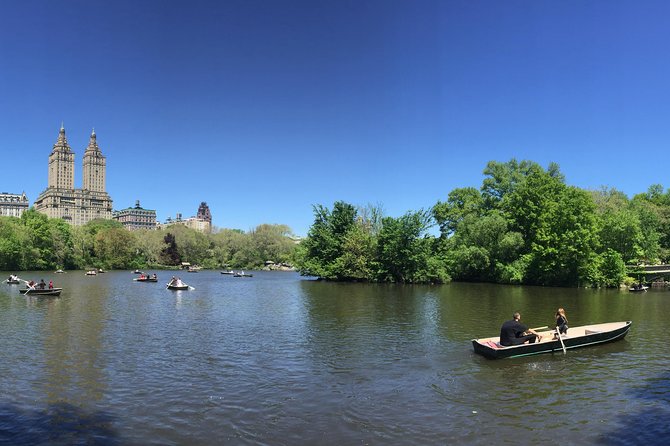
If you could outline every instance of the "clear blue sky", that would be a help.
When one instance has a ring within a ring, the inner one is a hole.
[[[380,204],[391,217],[434,205],[456,187],[481,186],[483,168],[489,160],[531,159],[544,166],[557,161],[569,184],[584,188],[615,187],[631,196],[658,182],[668,187],[666,162],[670,137],[670,59],[668,55],[670,3],[661,1],[362,1],[125,1],[0,1],[0,146],[4,161],[0,191],[27,192],[31,203],[47,185],[47,161],[62,121],[76,158],[76,186],[81,186],[81,161],[92,127],[107,161],[107,188],[117,209],[133,206],[137,198],[145,208],[156,209],[160,222],[180,211],[185,217],[194,215],[201,200],[210,204],[215,226],[247,230],[263,223],[288,224],[297,235],[305,235],[313,221],[312,205],[343,200],[355,205]]]

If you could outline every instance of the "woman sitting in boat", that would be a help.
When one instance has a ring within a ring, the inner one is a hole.
[[[180,278],[173,276],[171,280],[168,285],[171,286],[175,286],[180,287],[184,286],[184,284]]]
[[[568,321],[565,312],[564,308],[558,308],[555,316],[556,320],[556,328],[559,332],[563,336],[567,335],[568,325]],[[558,339],[557,335],[554,335],[554,339]]]
[[[523,344],[527,342],[532,343],[536,341],[540,342],[542,338],[537,332],[520,323],[521,316],[519,312],[515,312],[513,315],[513,319],[503,323],[500,333],[500,344],[503,346],[510,346]]]

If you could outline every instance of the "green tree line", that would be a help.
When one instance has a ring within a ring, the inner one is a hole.
[[[508,162],[489,161],[483,172],[484,178],[480,188],[466,187],[453,189],[444,201],[439,201],[429,210],[411,211],[397,218],[383,216],[381,207],[358,208],[342,201],[334,203],[332,210],[320,205],[314,207],[314,223],[296,253],[296,265],[301,273],[327,279],[414,283],[443,283],[450,280],[534,285],[614,287],[632,279],[626,277],[626,264],[666,262],[670,257],[670,193],[657,184],[630,199],[617,189],[586,190],[567,185],[558,165],[553,162],[545,169],[535,162],[512,160]]]
[[[203,234],[182,225],[174,225],[162,230],[150,230],[128,231],[118,222],[111,220],[94,220],[83,226],[71,226],[60,219],[52,219],[32,209],[23,213],[21,217],[0,217],[0,269],[5,271],[96,268],[113,269],[157,268],[179,266],[182,261],[208,268],[244,268],[249,269],[261,267],[268,260],[278,263],[291,263],[295,245],[289,226],[264,224],[248,232],[226,229],[210,234]]]

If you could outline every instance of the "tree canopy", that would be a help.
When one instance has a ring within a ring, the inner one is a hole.
[[[0,217],[0,270],[17,271],[31,269],[41,270],[58,269],[86,269],[90,268],[123,269],[173,267],[184,261],[210,268],[260,268],[268,261],[279,263],[290,263],[296,246],[291,230],[287,226],[263,224],[247,233],[235,230],[225,230],[212,234],[204,234],[181,225],[174,225],[165,230],[152,230],[128,231],[118,222],[111,220],[94,220],[83,226],[73,227],[59,219],[51,219],[32,209],[23,213],[21,217]]]
[[[552,162],[546,169],[530,160],[506,162],[490,161],[483,170],[484,178],[480,188],[470,187],[457,188],[447,193],[445,201],[439,201],[428,211],[409,212],[398,218],[377,216],[374,230],[362,222],[360,209],[348,203],[336,202],[332,211],[321,205],[314,206],[315,221],[298,251],[297,266],[302,273],[332,280],[359,280],[416,283],[421,282],[437,283],[451,280],[560,286],[617,286],[626,280],[626,264],[667,261],[670,256],[670,192],[659,185],[652,185],[646,193],[630,198],[615,189],[590,191],[567,185],[558,165]],[[440,233],[433,235],[429,229],[436,225]]]

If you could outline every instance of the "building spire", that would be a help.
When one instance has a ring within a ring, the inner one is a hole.
[[[65,150],[65,151],[69,152],[70,150],[67,140],[63,123],[62,123],[56,143],[54,145],[54,151],[57,149]]]
[[[96,152],[100,152],[100,150],[97,144],[97,139],[96,134],[94,129],[94,127],[90,136],[88,147],[86,148],[85,152],[95,151]]]

